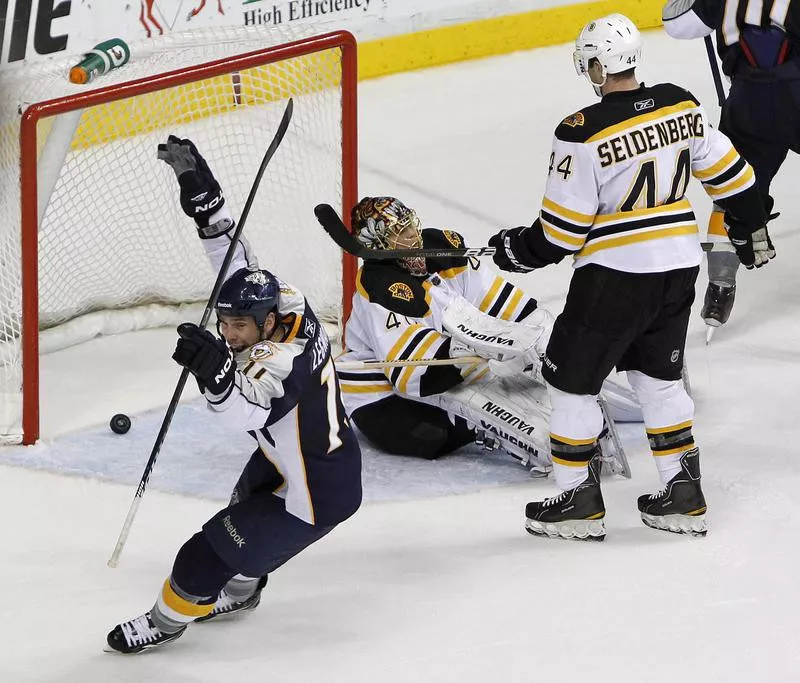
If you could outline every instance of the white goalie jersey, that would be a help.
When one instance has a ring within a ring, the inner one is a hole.
[[[461,296],[487,315],[514,322],[525,321],[537,308],[537,302],[476,258],[427,259],[429,276],[423,278],[414,276],[395,264],[367,262],[359,269],[351,316],[345,326],[346,351],[336,362],[440,359],[449,358],[451,338],[443,329],[443,313],[448,304]],[[337,370],[342,390],[343,401],[348,414],[360,407],[395,393],[414,399],[438,394],[468,379],[474,381],[488,373],[486,364],[479,366],[437,366],[397,367],[384,370],[345,371]],[[424,248],[463,247],[463,238],[456,232],[425,228],[422,232]]]
[[[566,118],[556,129],[545,194],[539,219],[545,241],[558,252],[572,252],[575,268],[594,263],[620,271],[639,273],[660,272],[699,265],[702,255],[695,216],[684,194],[691,175],[699,179],[710,197],[715,201],[734,196],[754,184],[754,173],[726,136],[710,126],[705,110],[688,91],[669,83],[607,95],[598,103]]]

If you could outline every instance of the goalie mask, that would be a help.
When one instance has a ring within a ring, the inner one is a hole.
[[[634,23],[624,15],[615,13],[591,22],[584,27],[577,39],[573,58],[576,71],[579,75],[583,75],[589,80],[598,96],[602,95],[600,88],[605,84],[608,74],[617,74],[637,67],[641,59],[641,35]],[[596,59],[602,68],[602,82],[596,83],[592,80],[589,73],[590,62]]]
[[[280,285],[277,279],[268,271],[243,268],[235,272],[222,286],[216,305],[217,316],[253,317],[260,330],[264,326],[266,319],[270,312],[277,311],[280,298]]]
[[[420,223],[416,213],[394,197],[364,197],[351,211],[351,224],[357,238],[361,244],[370,249],[414,249],[422,247],[422,241]],[[424,257],[406,257],[397,260],[401,267],[415,275],[427,275],[427,268]]]

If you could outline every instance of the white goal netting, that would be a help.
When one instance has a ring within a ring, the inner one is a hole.
[[[0,75],[0,390],[4,402],[0,417],[0,442],[18,442],[22,433],[23,349],[31,347],[23,332],[23,281],[38,264],[38,330],[42,352],[69,345],[95,335],[176,322],[192,314],[184,308],[194,303],[200,312],[215,280],[191,221],[181,213],[174,174],[156,155],[157,145],[170,134],[193,139],[220,182],[233,215],[240,214],[259,165],[290,97],[294,98],[294,116],[282,144],[267,169],[244,230],[263,266],[301,289],[323,317],[334,322],[341,314],[342,286],[341,253],[316,223],[312,208],[323,201],[341,209],[348,170],[343,165],[343,51],[335,46],[307,53],[308,44],[282,51],[277,61],[241,69],[236,57],[301,39],[299,35],[258,27],[249,29],[217,29],[170,35],[133,45],[130,63],[83,86],[70,84],[66,76],[75,58]],[[66,96],[79,96],[110,89],[99,104],[41,119],[36,128],[38,226],[23,223],[20,191],[20,129],[22,116],[30,105]],[[114,100],[116,87],[138,81],[143,89],[160,88]],[[21,249],[26,230],[38,246],[38,263]],[[163,74],[192,72],[192,83],[171,85]],[[197,67],[222,60],[212,76]]]

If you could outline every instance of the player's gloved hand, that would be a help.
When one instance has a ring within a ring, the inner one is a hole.
[[[210,332],[192,323],[183,323],[177,327],[179,338],[172,358],[180,365],[188,369],[210,393],[219,396],[228,393],[232,388],[236,371],[236,365],[232,352],[224,341],[216,337]]]
[[[168,164],[175,172],[180,188],[180,203],[185,214],[195,220],[202,237],[213,237],[233,227],[233,221],[228,215],[224,219],[227,225],[221,226],[215,224],[213,234],[207,234],[211,219],[226,203],[220,186],[209,168],[207,163],[191,140],[170,135],[166,143],[158,144],[158,158]]]
[[[748,269],[759,268],[768,263],[768,261],[775,257],[776,252],[769,236],[766,225],[751,233],[751,227],[727,214],[725,220],[729,238],[741,263]]]
[[[519,244],[522,234],[526,228],[522,227],[517,228],[502,230],[489,239],[488,245],[496,249],[493,259],[496,266],[503,271],[522,273],[530,272],[535,269],[524,264],[518,259],[519,248]]]

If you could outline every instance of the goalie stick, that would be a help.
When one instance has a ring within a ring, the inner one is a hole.
[[[339,247],[348,253],[365,260],[389,260],[401,258],[431,257],[432,258],[493,256],[495,252],[495,247],[473,247],[442,249],[402,249],[382,250],[370,249],[362,245],[350,232],[334,209],[329,204],[320,204],[315,207],[314,212],[318,222]]]
[[[397,367],[411,367],[430,366],[472,364],[484,362],[487,359],[477,356],[464,356],[455,358],[429,359],[385,361],[334,361],[334,365],[337,370],[348,371],[354,371],[374,369],[381,369]]]
[[[284,137],[293,114],[293,101],[290,97],[277,130],[265,153],[252,185],[238,223],[236,227],[199,325],[204,330],[216,304],[222,286],[244,227],[258,188],[267,166],[274,155]],[[189,369],[183,368],[146,465],[113,552],[108,562],[109,568],[115,568],[127,539],[134,519],[173,416],[189,375]]]

